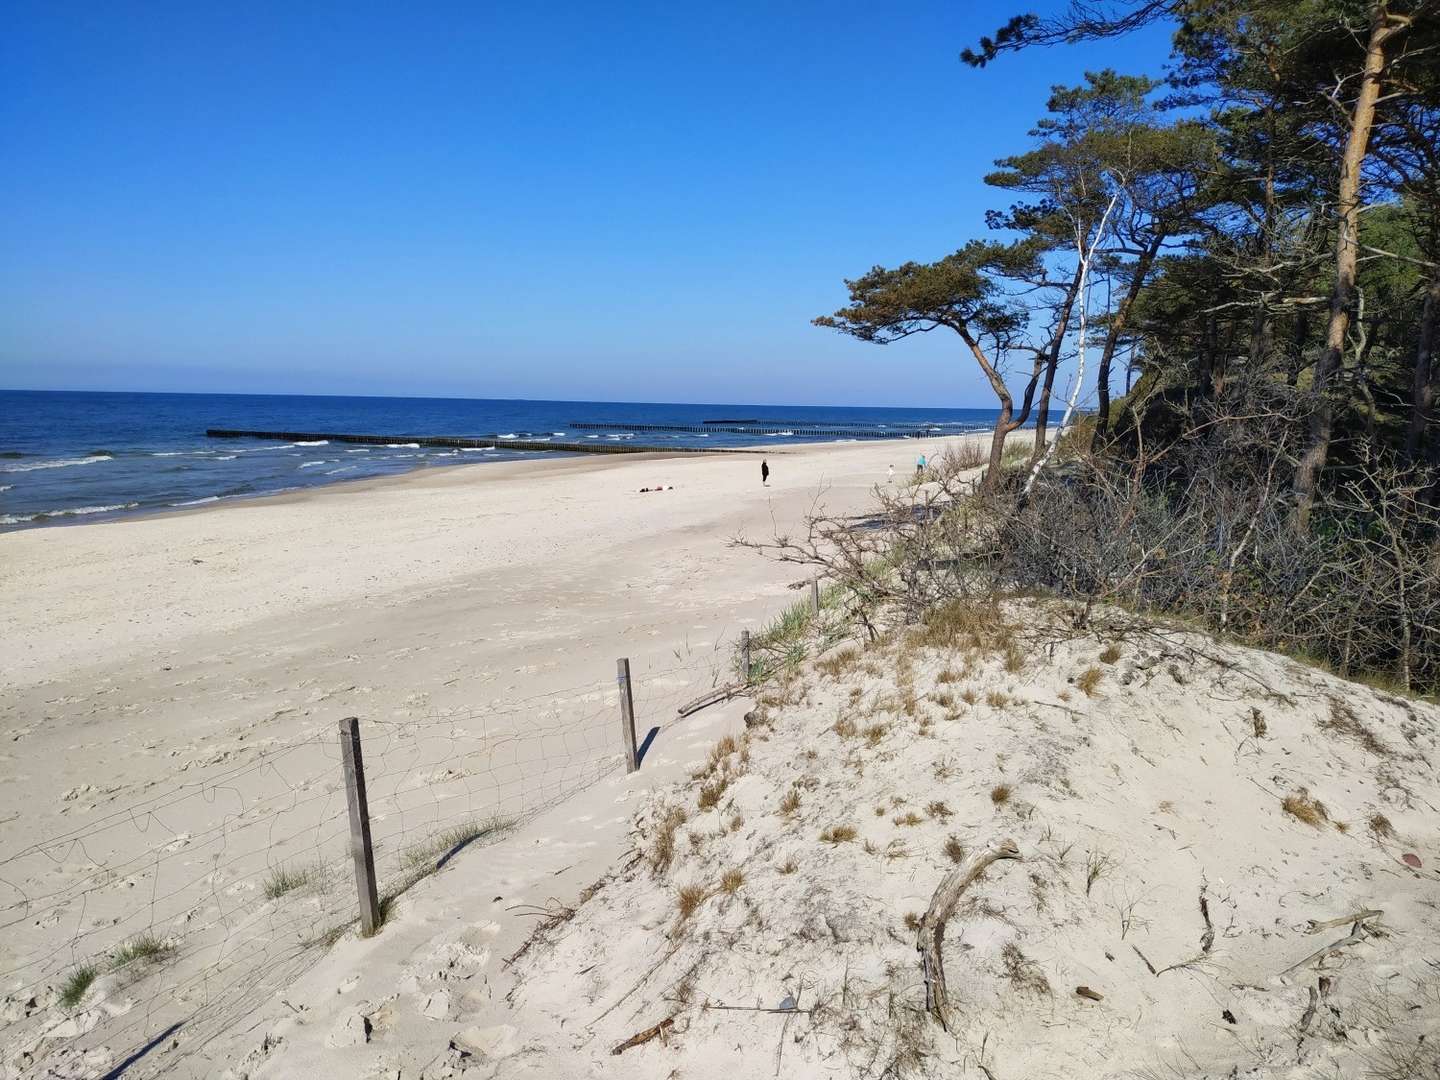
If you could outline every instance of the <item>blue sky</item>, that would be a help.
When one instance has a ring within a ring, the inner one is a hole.
[[[1023,149],[1050,87],[1104,66],[1158,74],[1167,48],[1160,27],[1115,43],[1026,53],[974,72],[957,53],[1022,7],[1000,4],[634,4],[10,3],[0,49],[0,385],[13,387],[902,405],[990,406],[994,399],[955,343],[937,338],[872,347],[808,325],[844,302],[843,280],[879,263],[938,257],[984,231],[983,210],[1009,201],[980,182],[994,158]]]

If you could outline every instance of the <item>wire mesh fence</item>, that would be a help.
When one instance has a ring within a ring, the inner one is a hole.
[[[0,982],[5,994],[0,1021],[0,1075],[106,1076],[128,1063],[126,1075],[146,1075],[148,1050],[173,1039],[176,1051],[162,1056],[168,1069],[295,979],[357,921],[344,768],[336,715],[272,746],[173,779],[76,827],[0,855]],[[361,718],[371,840],[382,921],[397,897],[453,859],[625,767],[617,683],[609,672],[598,671],[594,680],[530,697],[411,718]],[[639,738],[674,724],[681,703],[729,677],[729,656],[719,651],[636,667],[630,679]]]

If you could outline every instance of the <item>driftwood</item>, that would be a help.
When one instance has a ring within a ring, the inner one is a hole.
[[[1323,958],[1333,951],[1347,946],[1364,942],[1367,930],[1364,920],[1380,915],[1380,911],[1363,913],[1353,924],[1350,934],[1317,950],[1278,974],[1284,976],[1319,959]]]
[[[626,1050],[646,1043],[657,1037],[661,1036],[675,1024],[672,1016],[655,1025],[636,1034],[612,1049],[612,1055],[620,1055]]]
[[[934,894],[917,932],[916,946],[919,953],[926,993],[926,1010],[948,1030],[946,1015],[948,1001],[942,954],[943,938],[946,924],[964,891],[979,878],[990,864],[998,860],[1020,859],[1021,855],[1013,840],[1006,839],[986,845],[973,853],[942,879]]]
[[[1345,917],[1320,921],[1312,919],[1307,921],[1307,928],[1306,933],[1312,934],[1325,929],[1361,922],[1383,915],[1383,910],[1373,909],[1367,909]]]
[[[678,716],[685,717],[707,706],[737,695],[748,688],[748,683],[738,683],[715,689],[679,707],[677,711]]]

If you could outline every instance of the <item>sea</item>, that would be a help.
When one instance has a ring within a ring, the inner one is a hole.
[[[180,509],[440,466],[467,465],[547,455],[547,451],[436,448],[409,444],[403,436],[475,436],[529,442],[594,444],[629,443],[660,447],[739,447],[860,437],[857,433],[943,435],[993,429],[996,410],[374,397],[72,392],[0,390],[0,531],[105,521],[137,514]],[[206,437],[207,428],[396,435],[394,444],[358,446],[320,440],[219,439]],[[698,431],[646,430],[642,425],[702,428]],[[819,427],[825,434],[802,433]]]

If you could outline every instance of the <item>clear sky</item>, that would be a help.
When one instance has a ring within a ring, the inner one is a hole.
[[[1111,44],[1022,53],[975,72],[957,54],[1017,11],[1047,4],[927,3],[662,4],[209,2],[158,0],[103,3],[8,2],[0,54],[0,387],[970,406],[994,405],[978,374],[950,339],[867,346],[808,324],[844,303],[843,280],[876,264],[938,257],[984,231],[983,210],[1010,201],[979,181],[994,158],[1023,149],[1052,83],[1076,83],[1087,68],[1160,73],[1168,35],[1159,28]]]

